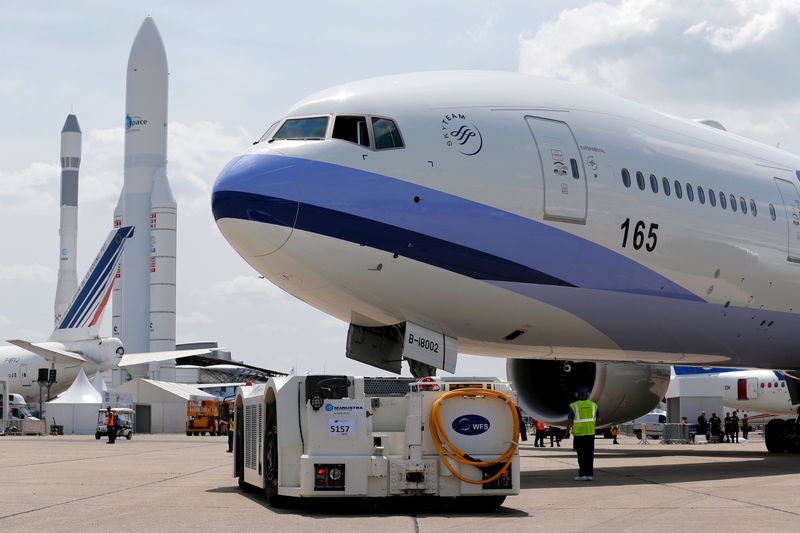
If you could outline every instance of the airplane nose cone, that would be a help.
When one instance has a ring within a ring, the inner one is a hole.
[[[298,211],[298,193],[297,174],[293,160],[279,155],[246,154],[231,161],[221,172],[214,186],[212,194],[212,210],[220,231],[239,254],[246,257],[257,257],[275,252],[287,242],[295,225]]]

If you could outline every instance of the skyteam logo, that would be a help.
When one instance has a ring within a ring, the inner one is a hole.
[[[146,126],[148,124],[148,120],[138,116],[127,115],[125,120],[126,124],[126,131],[139,131],[142,126]]]
[[[456,148],[461,154],[469,156],[476,155],[481,151],[483,143],[482,135],[475,124],[468,122],[466,115],[459,113],[452,113],[444,116],[441,122],[441,131],[447,146]]]
[[[458,417],[452,422],[452,428],[458,433],[465,435],[478,435],[484,433],[489,430],[490,426],[489,420],[482,416],[474,414],[471,414]]]

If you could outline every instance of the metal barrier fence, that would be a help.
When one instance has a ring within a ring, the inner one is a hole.
[[[661,439],[663,443],[670,444],[687,444],[691,441],[690,428],[690,424],[678,423],[665,423],[663,433]]]

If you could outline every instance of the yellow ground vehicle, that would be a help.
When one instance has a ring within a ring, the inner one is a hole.
[[[186,435],[220,435],[221,431],[219,423],[219,410],[220,400],[216,399],[201,398],[195,398],[191,397],[188,401],[187,406],[187,412]]]

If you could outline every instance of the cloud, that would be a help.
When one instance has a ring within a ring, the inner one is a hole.
[[[729,130],[773,144],[798,116],[787,116],[787,109],[795,114],[800,107],[800,72],[794,68],[800,37],[800,3],[793,1],[735,0],[704,0],[688,3],[677,0],[624,0],[617,2],[597,2],[561,12],[556,19],[544,23],[532,34],[519,36],[520,71],[555,78],[598,88],[685,117],[715,118],[726,124]],[[729,118],[749,129],[742,131],[731,127]]]
[[[342,328],[348,325],[347,323],[332,316],[328,316],[319,322],[319,326],[322,328],[331,329]]]
[[[56,164],[34,162],[24,169],[11,171],[0,170],[0,203],[6,212],[42,212],[53,209],[57,206],[59,190],[60,166]]]
[[[33,281],[52,282],[57,279],[57,272],[52,268],[39,264],[31,264],[27,265],[19,264],[13,265],[0,265],[0,281]]]
[[[489,16],[479,27],[473,30],[470,30],[466,33],[473,42],[481,42],[486,40],[489,33],[493,27],[495,22],[495,16]]]
[[[212,298],[223,300],[235,298],[240,299],[244,298],[255,299],[262,301],[267,301],[288,298],[287,294],[267,280],[260,278],[255,275],[250,276],[240,275],[232,279],[217,282],[212,285],[205,291],[199,291]]]
[[[767,96],[796,99],[799,74],[787,73],[788,79],[775,84],[775,69],[794,70],[796,44],[800,44],[800,4],[793,2],[704,0],[691,4],[675,0],[624,0],[616,3],[598,2],[561,12],[556,20],[542,24],[535,33],[519,36],[520,70],[527,73],[559,78],[586,85],[593,85],[620,95],[642,100],[653,96],[680,101],[690,98],[705,100],[750,101]]]
[[[11,324],[11,320],[6,317],[7,316],[1,315],[0,316],[0,326],[4,326],[9,325]]]
[[[191,311],[188,315],[178,314],[176,318],[179,327],[187,327],[191,326],[212,324],[214,321],[207,315],[198,311]]]

